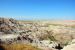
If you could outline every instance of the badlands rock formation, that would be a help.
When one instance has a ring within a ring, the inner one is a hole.
[[[0,44],[9,44],[16,43],[31,44],[33,46],[35,46],[44,50],[43,48],[46,48],[44,49],[49,48],[49,50],[52,49],[52,50],[57,49],[54,47],[58,46],[59,43],[62,47],[63,47],[68,45],[74,38],[75,40],[75,28],[70,26],[64,25],[68,23],[62,24],[61,23],[59,24],[60,23],[55,24],[49,21],[20,21],[12,19],[13,18],[8,19],[4,18],[0,18]]]

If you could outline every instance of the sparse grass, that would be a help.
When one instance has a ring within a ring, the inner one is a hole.
[[[63,45],[67,46],[69,42],[67,42]]]

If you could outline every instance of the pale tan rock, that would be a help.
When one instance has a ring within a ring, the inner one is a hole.
[[[62,50],[75,50],[75,44],[73,44],[65,46]]]

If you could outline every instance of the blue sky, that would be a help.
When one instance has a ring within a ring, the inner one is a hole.
[[[38,19],[36,20],[41,19],[39,20],[44,19],[58,19],[62,20],[60,19],[69,20],[75,20],[75,0],[0,0],[0,16],[2,17],[13,18],[23,20],[34,20]]]

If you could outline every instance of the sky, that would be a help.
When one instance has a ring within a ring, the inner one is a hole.
[[[48,20],[53,20],[51,19],[60,20],[75,20],[75,0],[0,0],[0,17],[11,18],[13,18],[21,20],[43,20],[41,19]]]

